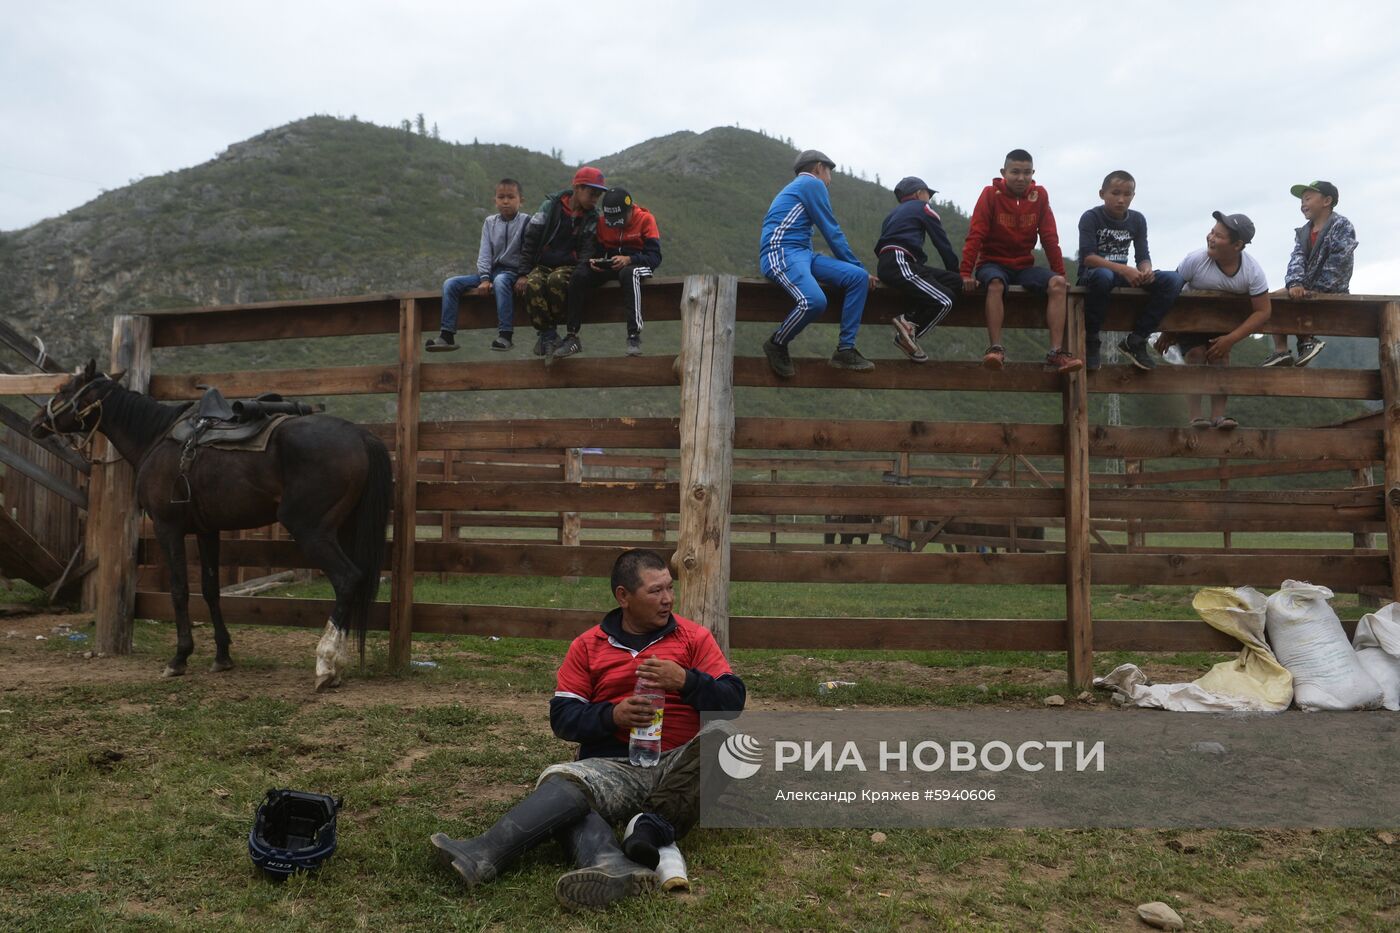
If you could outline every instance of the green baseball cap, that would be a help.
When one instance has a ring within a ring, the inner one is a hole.
[[[1331,197],[1334,206],[1338,203],[1339,197],[1338,189],[1331,182],[1318,180],[1307,184],[1293,185],[1289,190],[1294,197],[1300,198],[1309,190],[1316,191],[1324,196]]]

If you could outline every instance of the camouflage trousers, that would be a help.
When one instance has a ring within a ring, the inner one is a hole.
[[[537,266],[526,277],[525,303],[527,314],[536,331],[543,333],[552,330],[566,321],[568,312],[567,296],[569,283],[576,265],[562,265],[553,267]]]
[[[581,785],[596,811],[613,826],[623,826],[638,812],[655,813],[665,818],[674,827],[677,839],[683,837],[700,819],[701,738],[717,734],[720,738],[734,731],[731,722],[720,720],[709,723],[689,742],[662,754],[659,763],[651,768],[632,765],[626,758],[591,758],[549,766],[541,773],[536,786],[551,778],[565,778]]]

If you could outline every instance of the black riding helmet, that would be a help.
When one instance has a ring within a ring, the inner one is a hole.
[[[272,879],[280,881],[298,871],[312,871],[333,854],[337,843],[336,833],[337,813],[342,803],[341,799],[322,794],[285,789],[270,789],[258,809],[248,839],[249,854],[254,864]]]

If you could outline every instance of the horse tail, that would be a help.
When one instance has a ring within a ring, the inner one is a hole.
[[[348,624],[355,630],[361,663],[364,659],[366,635],[370,614],[377,597],[386,548],[388,519],[392,497],[393,476],[389,453],[380,439],[365,430],[363,434],[368,460],[368,468],[364,490],[347,523],[352,536],[347,552],[360,575],[352,596]]]

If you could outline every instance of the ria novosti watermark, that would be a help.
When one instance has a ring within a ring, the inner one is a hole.
[[[1387,826],[1400,810],[1400,783],[1392,779],[1400,765],[1400,718],[1391,713],[1237,715],[1175,714],[1150,711],[979,711],[754,713],[706,730],[702,737],[702,824],[714,826],[1199,826],[1246,827]]]

